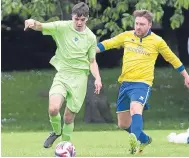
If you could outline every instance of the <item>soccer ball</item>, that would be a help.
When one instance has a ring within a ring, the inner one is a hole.
[[[56,145],[55,152],[55,157],[75,157],[76,155],[75,147],[74,146],[71,142],[70,142],[65,141],[61,142]]]

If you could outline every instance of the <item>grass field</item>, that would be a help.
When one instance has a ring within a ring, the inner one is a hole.
[[[49,156],[47,157],[53,156],[53,152],[54,148],[48,149],[43,149],[42,145],[44,140],[48,135],[51,129],[47,112],[48,104],[48,98],[40,95],[44,93],[48,93],[48,90],[51,85],[55,72],[51,70],[41,70],[43,71],[31,70],[33,71],[17,72],[3,72],[1,79],[2,93],[1,106],[2,114],[1,112],[2,148],[2,156]],[[185,130],[189,127],[189,90],[186,89],[184,85],[182,76],[176,71],[171,68],[161,68],[155,70],[155,78],[151,97],[149,101],[151,108],[144,113],[144,128],[153,138],[153,142],[151,146],[147,148],[143,154],[138,156],[189,156],[189,145],[171,144],[167,142],[166,137],[170,132],[181,132]],[[105,69],[101,71],[103,86],[106,94],[111,105],[111,108],[115,122],[112,124],[87,124],[83,122],[84,106],[76,117],[75,126],[75,131],[73,135],[73,142],[76,147],[77,152],[77,156],[105,156],[110,157],[117,156],[132,156],[127,153],[128,146],[127,133],[119,130],[116,124],[115,104],[119,85],[117,79],[120,73],[120,69],[114,68],[116,69]]]
[[[2,119],[3,131],[10,129],[14,131],[27,130],[49,130],[49,124],[47,123],[48,117],[47,111],[48,105],[48,97],[43,97],[39,94],[46,92],[48,95],[48,91],[52,83],[55,71],[49,70],[38,71],[31,70],[33,71],[17,72],[3,72],[1,79],[2,92],[1,107],[2,113],[1,115]],[[170,129],[174,128],[176,129],[180,127],[187,128],[189,121],[189,94],[189,90],[186,89],[183,83],[183,79],[181,75],[175,70],[171,68],[161,68],[155,70],[155,78],[151,96],[149,102],[151,106],[150,110],[145,112],[144,117],[146,123],[153,122],[146,128],[155,129],[158,127],[160,129]],[[117,68],[113,69],[105,69],[101,71],[103,86],[106,94],[111,105],[113,117],[116,122],[115,106],[117,94],[119,88],[119,84],[117,83],[117,79],[120,73],[120,69]],[[83,107],[77,116],[76,121],[82,122],[83,118],[84,110],[84,105]],[[168,124],[164,124],[165,121],[169,122]]]
[[[78,157],[95,157],[93,156],[102,157],[122,157],[133,156],[128,153],[128,142],[127,144],[128,135],[126,132],[120,131],[115,131],[87,132],[74,132],[73,137],[73,142],[76,148],[76,152]],[[15,156],[36,157],[50,157],[54,156],[54,150],[55,144],[61,140],[57,140],[52,148],[48,149],[44,149],[42,146],[44,140],[48,133],[46,132],[20,132],[14,133],[2,133],[2,156],[7,156],[11,157]],[[146,132],[153,137],[153,142],[150,146],[146,147],[143,154],[134,155],[137,156],[143,157],[150,156],[162,156],[166,157],[168,156],[172,157],[175,156],[179,157],[180,156],[184,157],[189,156],[189,145],[179,144],[172,144],[167,142],[166,137],[172,131],[168,130],[150,130]],[[181,131],[175,131],[178,132],[183,132]]]

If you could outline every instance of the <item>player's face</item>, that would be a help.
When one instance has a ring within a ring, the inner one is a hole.
[[[142,37],[147,34],[148,30],[151,28],[152,24],[144,17],[136,17],[135,22],[135,32],[137,36]]]
[[[78,17],[77,15],[73,15],[72,18],[74,24],[74,28],[78,31],[83,31],[84,30],[86,26],[86,21],[89,19],[87,17],[83,16]]]

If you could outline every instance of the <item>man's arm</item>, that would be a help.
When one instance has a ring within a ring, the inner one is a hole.
[[[180,60],[171,50],[167,45],[165,41],[163,40],[162,39],[159,45],[159,51],[160,53],[166,61],[167,61],[176,69],[181,73],[184,78],[184,81],[187,88],[189,88],[189,76],[184,66]]]
[[[96,59],[91,59],[90,62],[90,70],[92,74],[95,78],[95,84],[94,82],[95,86],[95,93],[98,94],[99,94],[102,87],[101,79],[99,71],[98,65],[96,61]]]
[[[101,80],[100,74],[99,71],[98,65],[96,61],[96,59],[91,59],[90,62],[90,69],[92,74],[95,78],[96,79]]]
[[[40,23],[40,22],[33,19],[29,19],[25,21],[25,26],[24,31],[25,31],[30,28],[31,29],[35,30],[36,31],[42,31],[43,35],[53,35],[57,34],[60,29],[62,34],[62,31],[64,31],[64,29],[67,25],[67,22],[65,21],[59,21],[44,23]]]
[[[125,34],[127,33],[123,32],[125,33],[122,33],[110,39],[106,40],[103,41],[97,44],[96,53],[99,53],[104,51],[107,50],[114,48],[118,48],[122,46],[123,46],[124,42],[124,39],[126,35]]]
[[[100,90],[102,87],[101,79],[99,71],[98,65],[96,61],[96,44],[97,46],[96,36],[94,36],[92,40],[93,40],[93,42],[89,50],[88,51],[88,56],[90,64],[90,70],[92,74],[95,78],[95,93],[98,94],[100,93]]]

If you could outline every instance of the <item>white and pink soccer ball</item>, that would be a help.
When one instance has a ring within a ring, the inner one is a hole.
[[[65,141],[58,143],[55,148],[55,156],[58,157],[75,157],[76,155],[76,151],[74,145],[70,142]]]

